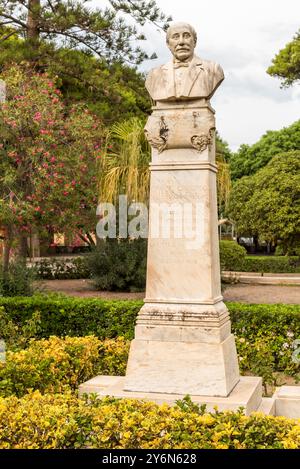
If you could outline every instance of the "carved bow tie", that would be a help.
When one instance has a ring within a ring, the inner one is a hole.
[[[182,62],[178,61],[180,62],[174,62],[174,69],[176,69],[182,67],[189,67],[190,63],[188,62]]]

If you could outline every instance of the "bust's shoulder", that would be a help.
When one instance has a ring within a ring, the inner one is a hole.
[[[172,67],[173,65],[173,61],[170,61],[157,67],[151,68],[147,75],[149,78],[149,76],[153,76],[161,74],[163,71],[168,69]]]
[[[214,70],[214,71],[218,70],[222,70],[222,69],[221,65],[213,61],[206,60],[198,57],[194,57],[200,61],[203,67],[204,68],[210,70]]]

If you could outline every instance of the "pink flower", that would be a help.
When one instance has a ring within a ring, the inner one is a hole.
[[[40,112],[36,112],[34,115],[33,119],[36,121],[40,121],[42,117],[42,114]]]
[[[56,159],[53,155],[53,158],[52,156],[50,160],[53,164],[56,160]]]

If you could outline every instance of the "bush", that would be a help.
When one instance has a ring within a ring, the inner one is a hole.
[[[37,336],[41,333],[41,320],[40,315],[38,311],[33,312],[32,316],[26,320],[21,322],[17,322],[9,318],[3,307],[4,306],[0,306],[0,339],[4,340],[6,348],[10,350],[16,350],[24,348],[28,345],[31,339]]]
[[[120,291],[142,291],[145,289],[146,277],[147,240],[139,238],[134,240],[120,239],[109,239],[101,242],[99,246],[95,249],[93,253],[88,256],[88,266],[91,272],[92,283],[97,290]]]
[[[266,257],[254,256],[247,256],[244,261],[242,267],[243,272],[276,273],[295,273],[300,272],[300,258],[296,256],[291,257],[285,256],[270,256]]]
[[[8,297],[23,296],[31,296],[38,288],[34,286],[34,282],[37,276],[36,271],[33,269],[27,268],[25,261],[21,260],[17,260],[10,263],[9,268],[7,272],[3,272],[3,268],[0,264],[0,296]]]
[[[127,339],[132,339],[134,332],[134,324],[137,314],[143,303],[142,301],[118,301],[84,298],[75,298],[56,295],[51,296],[41,295],[37,295],[30,298],[0,298],[0,305],[4,308],[7,321],[12,320],[15,326],[20,327],[27,321],[32,318],[33,313],[38,312],[40,316],[40,328],[35,337],[38,338],[47,338],[52,335],[61,336],[75,336],[96,335],[99,339],[112,338],[119,336],[123,336]]]
[[[6,363],[0,363],[0,395],[5,396],[13,394],[21,397],[30,389],[42,392],[63,392],[67,390],[75,391],[81,383],[98,374],[121,375],[125,373],[129,344],[122,338],[100,342],[98,338],[91,336],[75,338],[67,337],[63,339],[54,336],[38,341],[32,340],[28,348],[17,352],[7,351],[6,356]]]
[[[228,241],[222,240],[224,241],[220,241],[220,262],[221,270],[235,271],[239,271],[243,264],[246,254],[246,249],[238,244],[234,241]]]
[[[85,255],[80,257],[68,258],[64,259],[54,258],[43,259],[39,261],[34,263],[34,267],[36,271],[39,278],[44,279],[50,280],[57,279],[59,280],[64,279],[75,279],[90,278],[91,273],[89,269],[87,263],[87,259]]]
[[[270,370],[281,372],[294,376],[299,376],[300,364],[295,363],[293,356],[296,344],[295,340],[300,338],[300,309],[298,305],[249,305],[234,303],[228,304],[232,322],[232,329],[237,339],[236,343],[240,361],[241,371],[249,370],[257,375],[257,367],[260,367],[259,374],[263,376],[265,382],[272,384],[272,379],[270,376]]]
[[[195,404],[186,406],[179,402],[177,406],[159,405],[152,403],[125,399],[117,400],[109,398],[84,400],[69,394],[53,395],[42,395],[36,391],[19,399],[14,396],[7,398],[0,398],[0,449],[64,449],[68,448],[145,449],[171,448],[188,449],[300,449],[300,421],[279,417],[267,416],[255,412],[246,418],[242,412],[229,412],[206,413]]]
[[[77,336],[94,335],[101,339],[123,336],[130,341],[134,335],[134,325],[137,314],[143,303],[142,301],[109,301],[93,299],[69,298],[36,296],[31,298],[0,298],[0,305],[5,310],[5,314],[0,315],[0,325],[4,333],[9,323],[8,332],[13,328],[18,327],[21,332],[25,326],[25,336],[22,343],[26,345],[30,337],[47,338],[52,335],[63,336]],[[235,334],[241,369],[244,372],[250,371],[263,377],[265,383],[274,384],[273,372],[282,372],[296,377],[299,373],[299,364],[295,363],[292,358],[295,351],[295,339],[300,338],[300,309],[298,305],[248,305],[236,303],[228,303],[228,307],[231,317],[233,334]],[[32,317],[33,313],[38,314],[38,324]],[[19,345],[10,343],[10,347]],[[127,362],[124,355],[124,367]]]

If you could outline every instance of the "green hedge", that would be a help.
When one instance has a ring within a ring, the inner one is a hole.
[[[13,330],[20,330],[18,337],[24,333],[28,336],[19,347],[25,347],[29,337],[44,338],[54,335],[61,337],[66,336],[79,336],[94,335],[101,339],[122,336],[126,339],[131,340],[134,334],[134,325],[137,314],[143,303],[139,301],[108,301],[96,299],[90,299],[36,296],[29,298],[0,298],[0,305],[4,311],[0,317],[0,325],[2,329],[2,337],[9,341]],[[300,307],[296,305],[249,305],[234,303],[228,303],[232,324],[232,329],[237,338],[236,342],[242,371],[250,371],[263,377],[266,383],[276,384],[273,377],[274,371],[281,371],[293,376],[299,374],[299,365],[292,359],[295,352],[295,340],[300,338]],[[38,324],[33,323],[36,314]],[[10,325],[4,322],[10,320]]]
[[[246,272],[278,273],[300,273],[300,258],[296,256],[262,256],[264,257],[256,256],[246,256],[241,266],[237,266],[239,270]]]
[[[276,256],[272,255],[268,256],[247,256],[245,248],[232,241],[221,240],[220,243],[220,261],[221,269],[227,271],[255,272],[264,273],[296,273],[300,272],[300,257],[294,256]]]
[[[133,339],[134,322],[138,312],[142,305],[142,301],[119,301],[84,298],[76,298],[52,295],[48,296],[44,295],[39,295],[28,298],[24,297],[6,298],[0,298],[0,307],[2,306],[7,314],[7,317],[17,324],[23,324],[31,318],[34,312],[39,313],[40,318],[39,331],[32,336],[39,338],[47,338],[52,335],[59,336],[76,336],[95,335],[101,339],[122,336],[128,339]]]
[[[247,418],[242,412],[228,412],[206,413],[204,409],[186,400],[179,401],[177,406],[159,405],[153,403],[126,399],[116,400],[108,398],[84,400],[69,394],[51,394],[41,395],[38,391],[19,398],[13,396],[0,399],[0,449],[65,449],[69,448],[144,449],[174,448],[183,449],[295,449],[300,448],[300,421],[280,417],[266,416],[260,413],[254,413]]]

